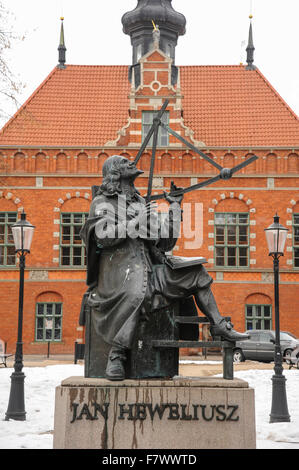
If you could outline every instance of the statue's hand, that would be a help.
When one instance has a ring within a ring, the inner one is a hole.
[[[172,180],[170,188],[170,193],[164,192],[165,198],[170,204],[175,203],[181,204],[182,201],[184,196],[183,189],[184,188],[177,187]],[[176,192],[174,191],[182,191],[182,192],[176,195],[171,194],[172,192]]]
[[[134,228],[134,237],[139,236],[145,239],[157,240],[159,237],[159,217],[156,209],[157,207],[156,203],[149,202],[145,205],[139,205],[137,212],[134,218],[129,223],[131,237],[133,233],[132,231]]]

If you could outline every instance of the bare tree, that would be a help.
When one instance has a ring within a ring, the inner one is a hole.
[[[0,97],[0,119],[8,118],[9,114],[5,111],[5,107],[1,103],[8,102],[14,104],[16,108],[19,106],[18,95],[23,87],[24,85],[14,75],[9,64],[8,56],[14,42],[25,39],[19,36],[14,33],[10,25],[13,23],[13,17],[12,13],[8,11],[0,0]]]

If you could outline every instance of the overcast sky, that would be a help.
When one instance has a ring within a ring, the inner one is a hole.
[[[187,20],[187,30],[185,36],[180,37],[176,51],[176,65],[233,65],[246,62],[246,52],[249,24],[249,15],[252,8],[255,52],[255,63],[261,71],[292,109],[299,115],[299,0],[172,0],[174,8],[184,14]],[[3,4],[15,15],[14,30],[26,36],[25,40],[14,44],[7,54],[13,71],[26,86],[19,98],[21,104],[26,100],[57,64],[60,23],[60,16],[64,16],[65,37],[67,50],[67,64],[131,64],[131,51],[130,38],[122,32],[121,18],[124,13],[135,8],[138,0],[2,0]],[[6,109],[10,113],[15,111],[6,103]]]

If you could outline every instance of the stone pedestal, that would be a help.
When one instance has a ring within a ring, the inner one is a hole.
[[[71,377],[64,380],[56,390],[54,430],[54,449],[254,449],[256,445],[255,422],[254,391],[242,379],[226,380],[219,378],[194,378],[176,377],[170,380],[127,380],[120,382],[112,382],[105,379]]]

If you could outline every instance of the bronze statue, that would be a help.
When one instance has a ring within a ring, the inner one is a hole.
[[[221,316],[211,289],[212,279],[201,263],[174,269],[171,256],[165,253],[172,250],[176,243],[182,212],[180,206],[183,196],[182,192],[175,196],[165,193],[165,197],[169,204],[168,215],[161,221],[153,202],[146,202],[134,186],[135,179],[143,172],[136,167],[135,163],[121,156],[115,155],[107,159],[103,167],[103,181],[91,205],[89,216],[81,232],[81,236],[87,247],[87,266],[88,304],[93,310],[94,326],[98,335],[107,343],[111,345],[106,371],[106,378],[113,380],[123,380],[125,376],[124,362],[131,347],[142,306],[148,312],[171,304],[174,300],[192,296],[200,310],[210,320],[212,336],[221,336],[224,340],[233,341],[246,339],[247,335],[235,331],[230,323]]]

